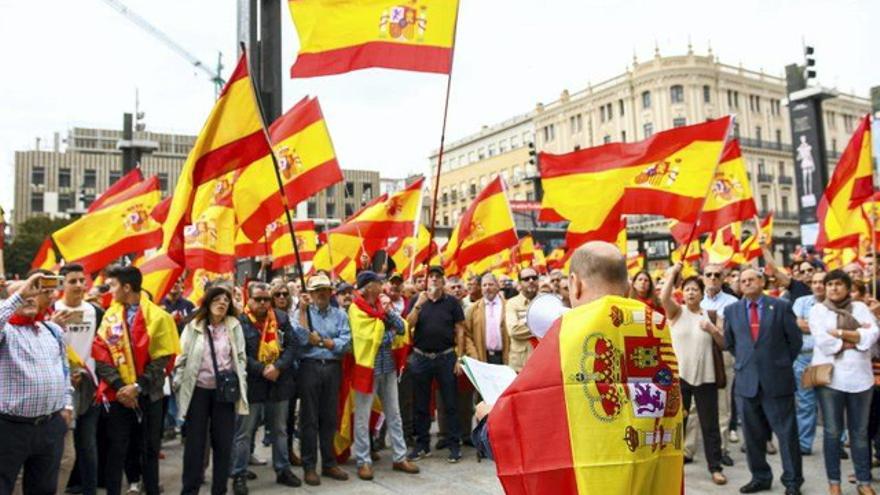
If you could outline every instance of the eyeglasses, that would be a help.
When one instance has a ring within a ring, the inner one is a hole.
[[[721,278],[721,273],[715,272],[708,272],[703,275],[707,278]]]
[[[814,273],[815,271],[815,269],[813,268],[808,268],[806,269],[800,269],[801,273]]]
[[[272,295],[276,298],[281,297],[287,297],[290,295],[289,292],[278,292]]]
[[[535,276],[527,276],[521,278],[520,281],[525,282],[537,281],[539,277]]]
[[[269,297],[253,297],[251,299],[258,303],[267,303],[271,301],[271,298]]]

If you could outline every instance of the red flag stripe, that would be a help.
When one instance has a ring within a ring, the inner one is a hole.
[[[87,212],[91,212],[106,206],[120,202],[114,196],[136,184],[145,180],[140,169],[137,167],[119,179],[110,186],[102,195],[95,199],[87,209]]]
[[[315,53],[300,53],[290,71],[291,78],[300,78],[339,74],[355,70],[377,67],[435,73],[449,73],[451,68],[451,48],[420,46],[398,43],[384,42],[371,42],[363,44]]]

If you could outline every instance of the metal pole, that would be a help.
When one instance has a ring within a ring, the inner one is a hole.
[[[259,17],[260,37],[259,45],[260,51],[257,59],[259,75],[259,92],[264,112],[264,117],[267,123],[274,122],[282,113],[282,85],[281,62],[281,13],[280,0],[260,0],[260,13]],[[257,20],[251,17],[251,23]]]

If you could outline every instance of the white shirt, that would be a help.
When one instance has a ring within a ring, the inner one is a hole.
[[[853,393],[865,391],[873,386],[874,380],[872,371],[870,350],[880,334],[874,318],[867,306],[860,302],[852,302],[853,317],[860,323],[868,323],[869,327],[857,329],[861,337],[855,348],[839,353],[844,343],[842,339],[833,336],[827,332],[837,328],[837,314],[826,308],[824,304],[818,303],[811,308],[808,323],[815,343],[811,365],[832,363],[834,367],[830,388],[840,391]]]
[[[738,302],[737,298],[721,290],[714,296],[710,296],[709,291],[707,290],[700,304],[701,309],[708,311],[716,311],[721,316],[723,316],[723,310],[729,305]]]
[[[65,304],[63,299],[60,299],[54,303],[54,309],[56,312],[61,310],[76,311],[82,311],[83,317],[81,323],[70,323],[66,325],[64,333],[66,344],[71,347],[84,362],[88,368],[90,376],[95,379],[95,360],[91,357],[92,353],[92,344],[94,340],[97,328],[97,313],[94,306],[84,301],[82,301],[78,307],[70,307]]]

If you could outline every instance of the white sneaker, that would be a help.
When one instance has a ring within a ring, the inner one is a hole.
[[[741,440],[740,439],[736,431],[734,430],[730,430],[728,434],[728,439],[730,443],[737,443]]]
[[[141,492],[141,487],[140,482],[133,482],[135,483],[130,483],[127,493],[127,495],[139,495]]]
[[[249,461],[249,465],[256,466],[260,466],[265,465],[269,462],[267,460],[259,458],[256,454],[251,454]]]

